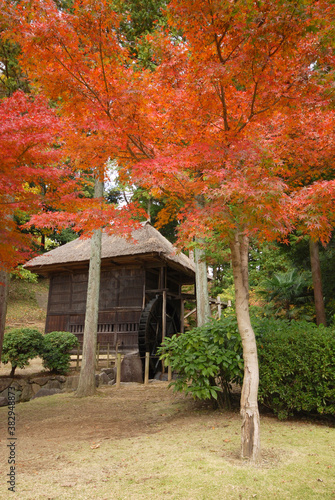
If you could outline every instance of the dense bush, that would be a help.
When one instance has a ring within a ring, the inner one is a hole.
[[[259,400],[281,418],[286,418],[291,415],[301,412],[335,415],[335,333],[332,328],[318,327],[313,323],[302,321],[291,321],[264,319],[254,321],[254,326],[257,337],[260,372]]]
[[[23,368],[29,364],[29,360],[34,358],[40,354],[43,343],[43,335],[38,330],[29,328],[17,328],[9,331],[4,336],[1,360],[4,364],[11,362],[12,367],[10,376],[14,376],[15,369],[18,367]]]
[[[64,374],[69,370],[70,364],[70,356],[69,352],[78,345],[78,341],[75,335],[69,332],[55,331],[44,335],[43,344],[43,348],[41,352],[41,356],[43,359],[43,366],[53,372]]]
[[[316,325],[310,322],[281,320],[270,318],[253,317],[252,321],[257,340],[260,374],[259,401],[282,419],[302,412],[324,414],[335,416],[335,334],[334,329]],[[194,329],[182,335],[166,338],[160,351],[162,359],[171,366],[172,370],[178,372],[178,379],[173,382],[175,390],[184,391],[199,399],[218,399],[220,406],[228,401],[231,382],[242,383],[243,375],[243,366],[241,341],[237,328],[236,318],[230,313],[219,321],[212,321],[203,327]]]
[[[230,316],[229,318],[225,317],[218,321],[213,320],[202,327],[193,329],[184,334],[165,339],[160,351],[161,357],[172,370],[178,373],[178,378],[172,382],[175,390],[191,393],[194,398],[201,399],[214,399],[218,401],[219,406],[229,406],[231,382],[241,383],[243,375],[243,361],[241,357],[242,348],[240,339],[237,329],[236,319]]]

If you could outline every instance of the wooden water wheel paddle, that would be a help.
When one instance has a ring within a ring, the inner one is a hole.
[[[152,379],[162,369],[161,362],[157,353],[157,349],[161,344],[163,338],[162,317],[162,308],[163,302],[162,295],[151,300],[146,306],[141,315],[139,326],[139,349],[140,355],[143,361],[146,352],[150,352],[150,358],[149,375]],[[167,300],[166,305],[166,336],[170,337],[174,334],[180,332],[180,321],[178,311],[171,300]]]

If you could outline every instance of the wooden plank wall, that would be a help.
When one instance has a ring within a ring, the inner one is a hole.
[[[136,349],[138,345],[138,326],[142,308],[145,273],[142,268],[128,267],[102,270],[99,303],[98,342],[102,344],[109,343],[114,347],[118,344],[126,349]],[[46,332],[55,331],[70,331],[77,335],[78,339],[82,341],[84,325],[88,276],[84,271],[77,273],[62,273],[51,277],[47,320],[46,325]]]

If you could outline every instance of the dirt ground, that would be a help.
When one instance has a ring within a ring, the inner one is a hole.
[[[86,481],[91,472],[89,464],[84,465],[86,460],[90,460],[90,455],[86,458],[85,451],[92,454],[101,447],[104,451],[112,446],[118,447],[117,441],[149,437],[171,424],[178,427],[186,426],[195,403],[184,396],[167,389],[168,382],[153,381],[147,386],[136,384],[121,384],[121,388],[103,386],[99,388],[96,396],[87,398],[76,398],[73,393],[60,394],[17,404],[15,409],[17,448],[17,462],[16,467],[18,482],[16,486],[20,499],[46,498],[50,499],[71,498],[68,489]],[[0,441],[1,457],[6,457],[8,453],[5,449],[8,442],[7,431],[7,408],[0,408]],[[42,479],[48,483],[53,480],[56,473],[57,482],[48,494],[46,490],[38,496],[34,489],[34,483]],[[0,460],[0,469],[1,481],[5,477],[8,466],[4,460]],[[79,467],[72,455],[76,452],[80,454],[83,467]],[[0,499],[8,498],[3,482],[0,486]],[[82,498],[79,494],[73,493],[73,498]],[[89,494],[86,498],[98,498]],[[105,463],[102,464],[106,473]],[[109,495],[105,498],[114,498]],[[99,475],[94,480],[99,480]]]
[[[168,388],[168,382],[152,381],[147,387],[142,384],[124,384],[118,389],[114,386],[101,386],[94,397],[78,398],[71,392],[36,399],[15,405],[15,498],[22,500],[142,500],[167,498],[173,500],[213,500],[221,497],[227,500],[267,500],[271,498],[282,500],[335,500],[335,487],[333,460],[335,449],[335,429],[301,422],[278,422],[275,418],[262,417],[262,463],[256,468],[250,467],[239,459],[240,436],[240,418],[238,412],[213,411],[208,404],[197,402]],[[1,407],[0,412],[0,500],[10,499],[7,482],[12,438],[8,436],[8,423],[9,407]],[[309,442],[314,442],[312,453]]]

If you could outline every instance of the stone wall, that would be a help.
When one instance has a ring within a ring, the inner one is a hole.
[[[51,375],[35,376],[24,378],[0,378],[0,406],[7,406],[8,402],[8,387],[14,388],[15,394],[16,402],[24,402],[36,398],[60,393],[76,391],[79,379],[79,375],[61,376],[63,375]],[[96,385],[113,385],[115,382],[115,369],[111,368],[106,368],[96,375]]]

